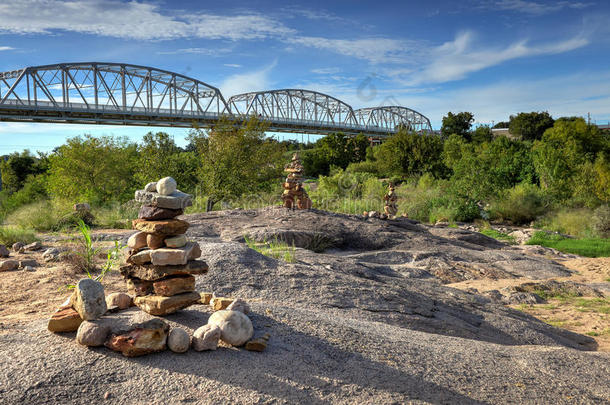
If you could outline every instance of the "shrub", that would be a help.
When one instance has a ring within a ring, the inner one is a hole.
[[[17,242],[31,243],[38,240],[34,231],[17,227],[11,226],[0,226],[0,243],[10,247],[13,244]]]
[[[360,162],[350,163],[346,170],[346,171],[350,172],[369,173],[376,176],[380,173],[379,172],[377,166],[377,162],[368,160]]]
[[[610,238],[610,205],[602,205],[595,210],[592,219],[592,227],[596,235],[603,238]]]
[[[543,191],[537,186],[527,183],[522,183],[517,185],[513,188],[505,191],[503,196],[495,200],[491,206],[491,217],[495,219],[506,220],[510,221],[516,224],[523,224],[531,222],[544,213],[546,209],[546,199]]]
[[[128,202],[121,204],[117,202],[101,207],[91,207],[95,225],[100,227],[118,229],[131,229],[131,220],[138,218],[139,207],[139,203],[137,203],[133,200],[128,201]]]
[[[577,237],[590,237],[594,235],[592,224],[592,210],[585,208],[578,209],[563,209],[550,213],[539,220],[536,224],[537,227],[551,231],[571,235]]]
[[[70,227],[75,226],[80,218],[77,213],[73,212],[71,204],[61,200],[42,200],[21,207],[6,217],[5,224],[16,226],[23,229],[32,229],[38,231],[58,231]]]

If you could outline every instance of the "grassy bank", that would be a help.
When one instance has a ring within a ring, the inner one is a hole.
[[[529,245],[539,245],[556,249],[562,252],[575,254],[588,257],[606,257],[610,256],[610,239],[594,238],[582,238],[578,239],[572,238],[566,238],[560,235],[554,234],[548,234],[545,232],[536,232],[533,236],[527,243]]]

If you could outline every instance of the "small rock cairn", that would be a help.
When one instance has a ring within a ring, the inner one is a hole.
[[[282,197],[283,202],[285,207],[291,209],[310,209],[312,206],[312,202],[304,188],[302,179],[303,167],[300,161],[298,153],[294,153],[291,163],[286,166],[284,170],[288,175],[283,185],[284,191]]]
[[[394,184],[390,183],[388,188],[388,192],[384,196],[384,200],[385,204],[384,209],[385,214],[389,217],[395,217],[398,211],[397,204],[397,196],[395,192]]]
[[[127,244],[130,250],[125,265],[120,268],[121,274],[125,277],[129,293],[134,296],[134,304],[149,314],[163,316],[197,303],[201,297],[195,290],[195,275],[207,272],[209,266],[203,261],[197,259],[202,255],[198,243],[188,242],[185,235],[190,223],[174,218],[183,213],[184,208],[192,205],[192,196],[177,190],[176,181],[169,176],[156,182],[147,184],[144,189],[136,191],[135,200],[143,204],[139,212],[139,218],[133,221],[133,228],[139,231],[130,237]]]

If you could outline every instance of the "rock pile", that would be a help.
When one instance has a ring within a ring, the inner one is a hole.
[[[385,214],[389,217],[395,217],[398,211],[397,204],[397,194],[396,196],[394,185],[390,183],[388,188],[388,192],[384,196],[384,204],[385,202],[384,210]]]
[[[298,153],[294,153],[291,163],[286,166],[284,171],[288,173],[288,175],[283,185],[284,190],[282,198],[285,208],[298,209],[310,209],[312,206],[312,202],[307,193],[303,187],[302,181],[303,167],[299,158]]]
[[[146,312],[153,315],[166,315],[187,307],[198,302],[201,298],[199,293],[195,292],[195,275],[207,272],[209,266],[204,262],[197,259],[202,255],[198,243],[188,242],[185,235],[190,223],[174,218],[183,213],[184,208],[192,205],[192,196],[177,190],[176,181],[169,176],[154,183],[148,183],[144,189],[135,192],[135,200],[143,204],[139,212],[139,218],[133,221],[132,226],[139,231],[130,237],[128,241],[129,252],[126,265],[120,267],[120,272],[126,279],[129,293],[135,296],[133,303]]]

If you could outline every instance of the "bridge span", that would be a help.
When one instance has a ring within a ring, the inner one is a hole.
[[[362,134],[381,138],[392,134],[402,127],[419,132],[432,131],[429,119],[417,111],[402,106],[381,106],[354,110],[350,105],[334,97],[315,91],[300,89],[269,90],[235,95],[226,100],[219,89],[201,81],[176,73],[151,67],[118,63],[87,62],[83,63],[64,63],[24,68],[0,73],[0,121],[180,127],[210,127],[224,116],[240,119],[255,116],[271,124],[268,131],[313,134],[340,132],[350,135]]]

